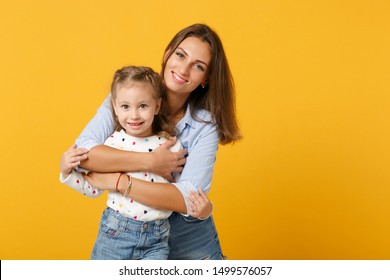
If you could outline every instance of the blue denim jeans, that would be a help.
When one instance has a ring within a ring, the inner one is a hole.
[[[168,218],[160,221],[144,222],[125,217],[108,207],[104,211],[101,219],[99,231],[97,239],[91,255],[91,259],[96,260],[125,260],[138,259],[161,260],[167,259],[169,251],[168,242],[170,227]]]
[[[171,229],[169,239],[169,244],[170,250],[168,259],[181,260],[204,260],[208,259],[213,260],[221,260],[223,257],[217,232],[212,217],[205,220],[201,220],[191,217],[192,216],[186,217],[178,213],[174,213],[168,218],[171,225]]]

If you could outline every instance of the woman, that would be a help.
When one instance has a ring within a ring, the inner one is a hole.
[[[218,143],[225,144],[231,143],[241,138],[236,119],[233,81],[222,44],[217,34],[205,24],[195,24],[184,29],[175,35],[165,50],[161,73],[167,90],[169,117],[176,125],[177,135],[188,155],[185,159],[185,152],[171,153],[168,148],[175,144],[175,139],[168,141],[158,149],[151,153],[135,153],[117,150],[101,144],[113,131],[115,127],[108,97],[99,109],[96,115],[78,138],[77,145],[90,150],[81,167],[94,171],[85,178],[93,185],[103,189],[115,190],[116,185],[121,190],[126,189],[126,181],[117,182],[118,174],[106,172],[127,172],[141,170],[149,171],[170,179],[172,172],[181,172],[180,180],[174,183],[154,183],[133,179],[129,197],[141,203],[155,208],[176,211],[169,218],[171,226],[169,259],[222,259],[223,257],[216,230],[211,216],[203,220],[179,213],[187,214],[187,209],[195,206],[190,200],[184,199],[190,196],[190,192],[201,188],[205,193],[209,191],[218,147]],[[197,200],[198,196],[191,196],[192,200]]]

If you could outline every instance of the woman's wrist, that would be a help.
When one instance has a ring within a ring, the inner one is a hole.
[[[123,196],[128,197],[130,193],[132,185],[132,177],[130,175],[126,175],[128,179],[128,183],[126,189],[126,190],[123,194]]]
[[[152,153],[127,151],[121,150],[104,145],[98,145],[90,150],[89,153],[88,159],[82,162],[81,167],[92,171],[104,173],[117,172],[126,172],[147,171],[151,171],[154,162],[156,162],[155,155]]]
[[[151,152],[147,153],[139,153],[140,155],[140,166],[141,164],[143,168],[141,169],[140,170],[152,172],[152,171],[154,167],[155,158],[155,154]]]
[[[127,172],[148,171],[152,171],[154,164],[156,160],[154,154],[150,152],[141,152],[123,151],[127,153],[126,155],[126,159],[127,160],[123,161],[126,167],[126,168],[123,169],[123,172]]]
[[[122,194],[124,194],[126,192],[128,183],[128,176],[126,174],[122,173],[119,174],[116,186],[116,191]]]
[[[124,196],[126,197],[129,196],[131,190],[132,184],[132,178],[131,176],[124,173],[120,173],[116,182],[116,184],[115,188],[116,192],[120,193]],[[126,180],[121,178],[127,178],[127,180]]]

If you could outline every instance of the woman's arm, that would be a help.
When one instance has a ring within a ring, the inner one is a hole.
[[[187,214],[187,207],[183,197],[181,193],[173,184],[163,183],[157,183],[147,182],[143,180],[135,179],[133,177],[132,181],[133,180],[129,196],[136,201],[154,208],[165,210],[169,210],[185,214]],[[126,191],[127,185],[123,184],[119,187],[119,191],[123,193]]]
[[[189,214],[195,217],[203,219],[208,217],[212,214],[213,207],[212,203],[208,200],[207,196],[202,189],[199,189],[199,193],[191,192],[189,196],[186,200],[190,207],[189,209],[184,202],[183,197],[179,190],[173,184],[159,183],[152,183],[137,179],[131,178],[131,184],[128,196],[137,201],[143,204],[148,203],[149,206],[163,210],[168,210],[178,212],[184,214]],[[122,173],[90,173],[84,176],[85,181],[92,185],[100,184],[105,189],[112,191],[118,191],[123,194],[128,191],[129,181],[124,178],[127,176],[120,176]],[[159,197],[169,197],[161,202]],[[148,196],[151,199],[143,199]]]
[[[96,146],[103,144],[106,139],[114,132],[115,126],[115,122],[113,118],[112,110],[110,101],[110,97],[109,95],[98,109],[96,114],[90,121],[76,140],[77,147],[81,148],[85,148],[88,150],[90,150]]]
[[[91,149],[88,154],[88,158],[81,163],[81,167],[98,172],[123,172],[148,171],[166,178],[170,181],[174,181],[171,174],[174,172],[180,173],[181,172],[186,161],[185,156],[187,152],[184,149],[177,152],[171,152],[169,148],[176,144],[176,137],[167,141],[151,153],[134,152],[121,150],[104,145],[98,145]]]
[[[131,190],[129,196],[136,201],[154,208],[165,210],[169,210],[182,213],[187,213],[187,208],[182,195],[178,189],[173,184],[165,183],[148,182],[140,179],[132,178]],[[103,173],[91,172],[84,176],[85,180],[90,184],[102,190],[116,191],[116,185],[118,181],[118,187],[119,192],[124,193],[126,192],[128,185],[128,181],[124,179],[127,176],[123,176],[118,180],[120,173]]]
[[[141,203],[155,208],[174,211],[182,213],[186,213],[188,208],[192,207],[183,199],[189,197],[191,191],[197,192],[198,188],[202,188],[205,193],[208,193],[211,183],[212,176],[218,145],[218,136],[214,126],[208,125],[197,136],[190,148],[189,156],[187,157],[187,161],[182,173],[177,183],[172,184],[164,183],[155,183],[134,179],[130,194],[131,198]],[[91,173],[86,178],[89,183],[101,189],[115,190],[115,186],[119,173],[102,174],[100,173]],[[120,179],[120,188],[125,188],[127,183]]]

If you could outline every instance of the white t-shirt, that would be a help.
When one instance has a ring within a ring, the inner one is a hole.
[[[108,193],[107,206],[124,216],[137,220],[144,221],[151,221],[165,219],[173,212],[160,210],[144,205],[135,201],[116,192],[111,191]],[[158,135],[142,138],[135,137],[128,135],[123,129],[119,132],[114,132],[111,136],[107,138],[104,144],[111,147],[128,151],[143,152],[152,152],[162,144],[167,141],[167,139]],[[92,186],[86,181],[81,173],[74,170],[66,179],[60,174],[60,181],[78,191],[89,197],[98,197],[104,192]],[[128,174],[135,178],[153,182],[160,182],[167,183],[168,181],[161,176],[148,172],[129,172]],[[178,140],[175,145],[169,150],[176,152],[182,148],[181,144]],[[176,174],[175,179],[178,179],[179,174]]]

